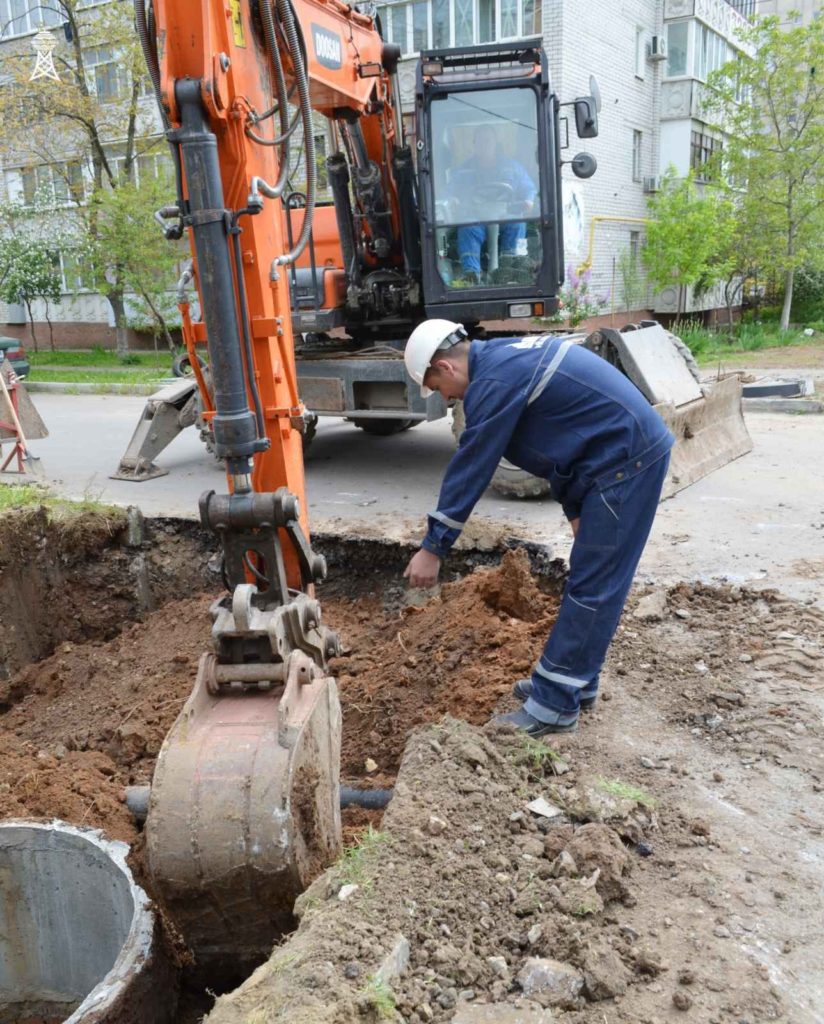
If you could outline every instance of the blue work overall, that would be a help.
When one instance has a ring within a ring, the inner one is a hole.
[[[673,439],[664,422],[628,378],[600,357],[566,339],[545,337],[471,342],[469,353],[469,385],[464,397],[465,429],[443,479],[437,510],[430,514],[423,547],[442,558],[447,554],[490,481],[501,458],[549,482],[568,519],[581,518],[558,617],[532,674],[533,690],[524,710],[544,723],[569,724],[577,719],[581,700],[595,696],[601,670],[653,522],[666,473]]]

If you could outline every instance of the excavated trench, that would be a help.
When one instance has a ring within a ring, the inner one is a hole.
[[[142,521],[138,514],[55,523],[43,509],[7,517],[0,525],[0,811],[2,819],[61,820],[131,844],[130,864],[139,884],[145,884],[141,829],[125,803],[125,788],[148,785],[160,744],[191,689],[198,656],[209,645],[209,604],[220,588],[215,546],[193,523],[169,520]],[[410,551],[398,544],[320,536],[314,541],[327,557],[331,573],[319,593],[326,622],[341,633],[344,651],[332,668],[339,682],[343,714],[342,783],[361,788],[384,790],[394,782],[410,729],[449,715],[480,725],[508,692],[511,679],[527,670],[553,619],[563,570],[538,547],[507,555],[506,571],[471,574],[476,568],[498,564],[502,552],[467,551],[455,556],[439,600],[411,606],[401,574]],[[89,931],[82,913],[95,914],[95,885],[47,871],[40,878],[48,902],[50,889],[72,891],[81,907],[73,933]],[[65,1004],[68,1011],[88,994],[82,990],[119,957],[114,937],[92,956],[94,963]],[[351,806],[343,812],[345,842],[351,842],[383,812]],[[197,1021],[210,1004],[201,991],[184,990],[177,1022]],[[2,1021],[53,1021],[64,1017],[44,1012],[1,1016]],[[119,939],[125,926],[124,907],[115,900],[113,933]],[[46,948],[45,960],[60,960],[59,949]],[[28,948],[34,940],[24,929],[20,942]],[[4,895],[18,891],[3,878]],[[60,932],[53,932],[52,943],[68,941]]]

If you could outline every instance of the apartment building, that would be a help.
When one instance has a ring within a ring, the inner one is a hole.
[[[707,161],[724,141],[700,119],[700,88],[707,75],[727,60],[737,46],[736,33],[764,4],[759,0],[624,0],[619,6],[607,0],[402,0],[378,6],[385,37],[401,46],[404,56],[399,73],[407,127],[414,134],[413,102],[416,54],[432,46],[482,43],[541,35],[548,54],[554,88],[562,103],[589,92],[590,74],[596,74],[602,98],[599,137],[581,146],[571,127],[568,158],[581,148],[591,151],[600,165],[594,178],[582,182],[564,168],[565,236],[568,261],[576,266],[591,259],[595,291],[608,296],[606,312],[675,312],[679,298],[673,288],[653,297],[644,283],[639,261],[648,201],[670,164],[682,175],[692,167],[700,181]],[[98,338],[112,324],[108,303],[93,291],[67,256],[63,268],[66,296],[50,313],[65,340],[88,336],[87,326],[96,325]],[[45,25],[59,35],[62,27],[48,7],[33,0],[0,0],[0,77],[5,50],[31,44],[31,36]],[[4,198],[22,200],[44,182],[63,189],[63,178],[30,154],[0,154],[0,188]],[[118,72],[116,54],[103,53],[91,72],[98,94],[117,96]],[[699,300],[687,295],[687,310],[701,310],[722,304],[716,297],[705,295]],[[0,322],[23,323],[23,309],[0,304]],[[75,197],[82,194],[82,170],[74,170]],[[635,286],[627,287],[627,267],[637,270]],[[148,164],[137,173],[157,173]],[[319,151],[323,151],[324,136],[318,133]]]
[[[644,283],[639,261],[649,195],[658,189],[662,174],[671,166],[682,176],[693,170],[699,181],[706,180],[708,163],[724,141],[700,119],[700,89],[708,74],[726,62],[738,47],[737,33],[755,13],[755,0],[733,3],[720,0],[627,0],[619,5],[603,0],[412,0],[379,7],[385,33],[409,57],[400,68],[401,93],[411,109],[414,90],[414,59],[420,49],[445,45],[474,44],[541,34],[549,59],[554,89],[562,103],[589,91],[589,75],[595,73],[601,92],[600,136],[585,145],[599,161],[596,176],[582,183],[564,167],[566,257],[575,265],[592,260],[595,291],[610,295],[607,310],[637,312],[641,307],[663,313],[676,312],[679,298],[675,287],[653,296]],[[721,304],[720,297],[708,293],[699,298],[686,296],[686,311],[709,309]],[[636,267],[642,277],[634,289],[627,287],[626,266]],[[572,131],[568,155],[575,153],[577,141]]]

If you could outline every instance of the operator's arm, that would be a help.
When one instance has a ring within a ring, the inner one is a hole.
[[[515,160],[511,161],[512,167],[511,171],[513,178],[513,184],[516,198],[522,201],[531,208],[534,203],[537,193],[537,189],[532,179],[522,164]]]
[[[437,509],[428,516],[428,529],[421,547],[440,558],[445,556],[456,540],[475,505],[489,484],[527,402],[527,389],[497,380],[479,380],[470,386],[465,407],[467,423],[459,442],[459,448],[448,465],[441,487]]]
[[[526,388],[514,389],[511,384],[493,380],[473,382],[465,404],[467,425],[461,436],[458,449],[448,466],[441,487],[437,509],[428,516],[428,529],[420,550],[411,559],[404,573],[411,586],[428,588],[436,583],[442,559],[453,545],[477,502],[488,485],[527,403]]]

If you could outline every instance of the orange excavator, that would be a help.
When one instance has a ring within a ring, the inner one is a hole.
[[[399,352],[412,324],[434,313],[472,322],[553,310],[562,276],[559,103],[551,90],[541,40],[427,52],[418,61],[415,152],[404,138],[397,81],[398,47],[385,43],[370,9],[325,0],[135,0],[136,22],[176,170],[177,200],[158,213],[169,238],[189,237],[200,315],[192,317],[187,297],[181,299],[184,331],[214,452],[226,462],[228,493],[202,495],[200,520],[221,539],[227,595],[213,604],[212,648],[200,660],[193,692],[165,741],[155,771],[146,828],[149,870],[157,893],[202,966],[255,963],[290,925],[294,899],[340,851],[339,770],[341,718],[335,682],[327,669],[338,639],[323,623],[313,587],[327,567],[308,539],[302,445],[307,420],[296,371],[294,335],[311,323],[321,348],[326,332],[345,325],[347,352],[367,352],[378,343]],[[318,209],[314,111],[326,117],[338,147],[326,163],[334,205]],[[596,100],[588,96],[573,103],[579,135],[596,134]],[[289,184],[295,154],[302,157],[306,186],[297,193]],[[572,164],[583,177],[594,171],[594,161],[581,154]],[[468,173],[479,159],[487,169],[479,182]],[[324,374],[315,374],[315,391],[323,391]],[[329,376],[326,391],[345,385]],[[478,155],[478,139],[494,151]],[[402,371],[402,359],[382,361]]]

